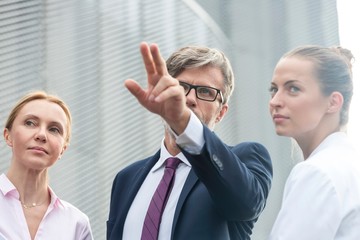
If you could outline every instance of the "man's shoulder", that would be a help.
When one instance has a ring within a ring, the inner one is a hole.
[[[243,163],[245,163],[248,167],[251,166],[268,171],[272,176],[272,161],[270,155],[268,151],[263,144],[262,144],[258,142],[253,142],[247,141],[249,142],[243,142],[236,145],[232,147],[232,151],[240,158]]]
[[[258,151],[263,152],[268,154],[268,151],[264,145],[258,142],[252,141],[244,141],[235,145],[228,145],[223,142],[224,141],[220,139],[215,132],[212,131],[205,126],[204,128],[204,132],[205,142],[212,144],[217,144],[220,142],[223,144],[227,145],[229,147],[234,150],[251,151]]]
[[[252,151],[258,152],[262,152],[268,154],[268,151],[264,145],[258,142],[250,141],[244,141],[246,142],[242,142],[231,147],[233,150],[242,151],[247,151],[254,152]]]
[[[118,177],[120,175],[126,175],[130,173],[133,174],[138,171],[146,167],[150,167],[151,169],[151,166],[147,166],[149,163],[149,165],[153,165],[160,156],[160,151],[159,151],[153,155],[140,160],[135,161],[131,162],[117,173]]]
[[[152,157],[149,157],[144,159],[135,161],[130,163],[125,167],[119,171],[117,175],[126,174],[130,172],[138,171],[138,170],[143,168],[146,164]]]
[[[124,189],[132,186],[135,181],[142,175],[142,171],[145,171],[146,166],[147,162],[149,162],[151,158],[151,157],[144,159],[133,162],[119,171],[116,175],[113,181],[113,192],[116,188],[116,191],[124,190]]]

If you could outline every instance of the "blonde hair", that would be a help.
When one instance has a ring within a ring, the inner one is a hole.
[[[72,119],[70,111],[68,107],[63,100],[62,100],[58,97],[54,95],[48,94],[46,92],[42,91],[35,91],[29,93],[21,98],[16,104],[11,111],[9,115],[5,124],[5,128],[9,130],[11,130],[13,123],[19,112],[24,106],[25,105],[30,102],[36,100],[45,100],[56,104],[60,106],[63,110],[65,114],[67,119],[66,132],[65,141],[65,145],[68,145],[70,143],[71,133],[71,129]]]

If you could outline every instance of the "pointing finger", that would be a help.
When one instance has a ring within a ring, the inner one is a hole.
[[[140,102],[144,101],[144,100],[146,97],[146,91],[143,90],[139,84],[135,81],[131,79],[127,79],[125,82],[125,87],[129,90],[131,94],[135,96],[138,100]]]
[[[153,62],[155,66],[156,71],[159,75],[163,76],[168,74],[165,60],[162,57],[160,53],[159,46],[158,48],[157,44],[151,44],[150,47],[151,54],[153,59]]]
[[[140,45],[140,49],[143,60],[147,74],[150,75],[152,75],[156,73],[156,70],[154,65],[154,61],[152,55],[150,51],[149,45],[145,42],[142,42]]]

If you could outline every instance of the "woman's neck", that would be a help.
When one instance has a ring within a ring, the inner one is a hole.
[[[304,160],[308,159],[309,157],[312,153],[324,140],[326,138],[333,133],[340,131],[339,127],[335,128],[333,128],[326,131],[311,132],[307,133],[302,136],[296,137],[295,139],[297,142],[303,153]]]
[[[38,171],[36,170],[17,170],[11,166],[7,174],[8,179],[13,183],[19,193],[19,199],[23,205],[29,206],[34,205],[38,205],[49,201],[50,198],[48,188],[48,177],[47,170]]]

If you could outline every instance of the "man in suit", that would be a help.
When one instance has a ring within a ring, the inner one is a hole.
[[[228,102],[234,86],[234,77],[230,63],[223,53],[215,49],[191,46],[180,49],[171,55],[168,61],[164,61],[156,44],[141,43],[140,48],[148,77],[148,86],[144,90],[136,81],[129,79],[125,81],[125,85],[145,109],[162,117],[165,125],[165,135],[158,153],[143,160],[135,162],[118,173],[112,187],[109,217],[107,224],[107,240],[122,240],[147,239],[142,236],[143,226],[152,197],[163,174],[165,161],[169,157],[176,157],[182,161],[177,168],[171,192],[166,204],[156,238],[163,240],[202,240],[249,239],[255,222],[264,208],[271,184],[272,176],[272,165],[268,152],[260,143],[244,142],[231,147],[222,142],[213,131],[215,126],[225,115],[229,107]]]

